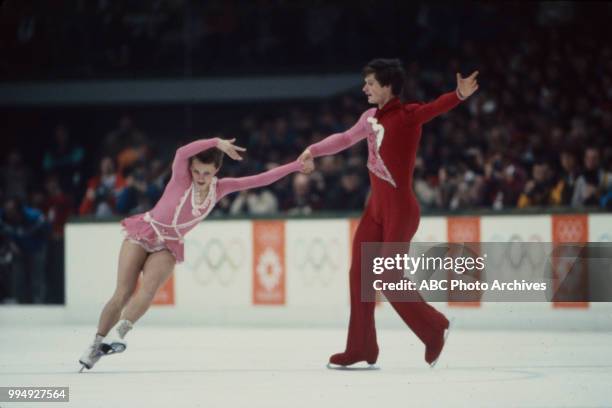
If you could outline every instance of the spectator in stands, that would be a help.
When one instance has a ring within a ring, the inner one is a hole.
[[[63,192],[59,179],[56,175],[49,175],[45,181],[45,190],[46,194],[42,209],[46,218],[51,225],[51,236],[48,242],[47,261],[46,302],[56,304],[62,304],[64,301],[64,231],[65,225],[73,211],[73,202],[72,197]]]
[[[169,180],[171,173],[170,166],[164,163],[161,159],[156,158],[151,160],[150,164],[151,163],[149,171],[151,184],[153,184],[157,190],[163,192],[165,186]]]
[[[46,218],[52,227],[52,237],[55,239],[63,239],[64,233],[64,227],[69,217],[71,216],[73,203],[71,197],[66,194],[62,189],[58,176],[51,174],[45,179],[45,199],[41,207],[42,210]]]
[[[538,206],[542,207],[551,205],[553,198],[552,199],[553,183],[552,171],[548,162],[544,161],[535,162],[532,168],[532,178],[526,182],[523,193],[520,196],[517,204],[518,208],[524,208]]]
[[[318,191],[323,191],[328,187],[332,188],[338,185],[343,169],[349,166],[346,159],[342,154],[331,156],[324,156],[319,159],[319,164],[316,171],[309,177],[312,179],[316,179],[321,185]]]
[[[117,172],[123,174],[127,169],[139,165],[136,163],[147,161],[149,154],[149,148],[146,142],[140,142],[133,145],[129,145],[125,147],[118,153],[116,163],[117,161]]]
[[[40,211],[24,205],[19,198],[9,198],[3,204],[0,214],[0,235],[13,242],[18,251],[14,255],[12,265],[12,293],[19,303],[34,303],[39,304],[44,302],[46,296],[45,267],[47,244],[49,233],[49,225]]]
[[[289,215],[310,215],[312,212],[320,207],[320,202],[318,196],[311,194],[311,181],[305,174],[299,173],[294,175],[292,182],[292,194],[286,201],[282,207],[285,212]]]
[[[481,204],[489,208],[497,210],[512,208],[516,208],[517,203],[520,196],[523,191],[525,177],[521,166],[515,163],[505,162],[501,153],[495,153],[484,162],[484,173],[482,190],[481,195]]]
[[[447,210],[451,209],[451,202],[456,193],[459,184],[457,171],[456,167],[451,165],[452,166],[443,166],[439,168],[438,173],[439,187],[437,191],[436,203],[438,208]]]
[[[481,194],[483,187],[483,178],[475,173],[471,170],[464,170],[455,180],[458,184],[451,198],[449,205],[449,209],[454,210],[475,208],[481,200]]]
[[[149,173],[145,164],[141,162],[136,165],[133,169],[126,169],[125,185],[118,195],[116,206],[116,211],[120,214],[125,215],[145,212],[152,208],[161,196],[162,190],[158,189],[157,185],[151,182]]]
[[[273,189],[275,186],[271,185],[265,187],[249,190],[242,191],[237,194],[231,203],[228,213],[231,215],[269,215],[278,213],[279,205],[278,199]],[[264,167],[266,171],[278,166],[276,163],[272,163],[270,162]],[[258,171],[253,171],[254,173]]]
[[[340,185],[332,187],[331,194],[326,197],[328,204],[326,207],[337,211],[362,211],[365,207],[366,195],[366,191],[363,187],[363,181],[360,175],[359,169],[352,167],[348,167],[342,174],[340,178]]]
[[[136,146],[140,147],[147,144],[147,140],[146,135],[140,130],[136,126],[131,116],[127,114],[120,117],[118,127],[107,134],[103,142],[103,154],[108,155],[119,161],[119,155],[126,149],[132,148]],[[129,152],[126,159],[129,162],[133,155]],[[125,163],[126,167],[132,163]]]
[[[278,211],[278,201],[273,193],[270,189],[263,188],[250,191],[241,191],[232,202],[229,212],[230,215],[267,215],[276,214]]]
[[[17,197],[23,200],[27,199],[27,194],[31,179],[31,171],[23,161],[22,155],[18,150],[14,150],[8,153],[5,166],[2,169],[0,173],[2,177],[2,190],[6,197]]]
[[[17,301],[13,292],[12,286],[13,280],[12,273],[13,261],[18,251],[18,249],[14,243],[4,234],[0,233],[0,303],[16,303]]]
[[[78,186],[81,182],[82,172],[82,167],[85,151],[82,146],[71,144],[67,128],[62,124],[58,124],[55,129],[54,136],[54,143],[45,151],[43,161],[43,169],[47,174],[54,173],[59,177],[59,182],[63,191],[72,192],[77,190]]]
[[[577,160],[575,155],[572,150],[567,149],[560,152],[559,159],[561,168],[557,183],[554,188],[552,194],[552,200],[554,205],[569,206],[571,203],[574,189],[579,173]]]
[[[94,215],[97,217],[107,217],[116,214],[116,200],[118,195],[126,184],[123,176],[115,171],[115,166],[112,158],[107,156],[100,161],[99,174],[88,181],[86,194],[80,206],[79,215]]]
[[[602,193],[607,191],[612,183],[612,175],[603,169],[600,162],[600,153],[598,148],[594,147],[586,147],[584,154],[584,163],[583,170],[576,182],[572,199],[572,207],[595,206],[599,206]]]
[[[438,193],[436,186],[434,186],[432,182],[426,178],[424,162],[422,156],[417,156],[415,163],[415,168],[413,178],[413,189],[421,207],[424,209],[430,209],[435,207]]]

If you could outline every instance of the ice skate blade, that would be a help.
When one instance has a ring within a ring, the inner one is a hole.
[[[109,344],[106,343],[102,343],[100,348],[104,355],[109,355],[119,353],[121,353],[125,351],[127,347],[126,344],[122,343],[113,342]]]
[[[81,363],[81,367],[79,371],[79,373],[82,373],[85,368],[87,368],[87,367],[86,365]]]
[[[446,347],[447,340],[450,333],[451,327],[452,327],[454,322],[454,318],[449,321],[449,325],[447,329],[445,329],[444,338],[443,348],[439,355],[437,359],[433,361],[430,365],[430,368],[433,369],[437,363],[439,361],[443,351],[444,351],[444,347]]]
[[[356,363],[348,366],[338,365],[337,364],[327,363],[326,367],[331,370],[348,371],[368,371],[377,370],[381,369],[375,364],[370,364],[363,362],[359,362],[361,363]]]

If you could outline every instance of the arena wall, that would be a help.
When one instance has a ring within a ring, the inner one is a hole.
[[[176,267],[175,274],[158,293],[152,310],[143,318],[143,324],[212,325],[323,327],[343,327],[348,323],[349,311],[348,271],[351,250],[350,242],[358,223],[357,219],[338,218],[333,219],[245,220],[211,220],[200,225],[188,235],[185,249],[186,261]],[[66,229],[66,304],[62,307],[34,307],[16,306],[0,308],[0,320],[16,322],[33,320],[95,325],[100,311],[115,287],[117,257],[122,238],[119,223],[69,223]],[[469,241],[498,242],[552,242],[609,241],[612,233],[612,215],[601,214],[573,215],[519,215],[464,217],[423,217],[414,240],[424,242]],[[590,330],[612,330],[612,303],[595,302],[582,304],[528,303],[496,303],[482,301],[468,304],[437,302],[435,306],[455,319],[456,326],[469,329]],[[377,325],[381,327],[399,327],[403,325],[388,303],[380,302],[377,307]],[[591,286],[610,286],[610,282],[589,282]]]

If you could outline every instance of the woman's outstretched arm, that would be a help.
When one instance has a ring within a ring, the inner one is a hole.
[[[294,172],[301,171],[308,172],[312,170],[312,162],[304,163],[298,160],[292,162],[259,174],[251,176],[236,178],[223,178],[219,180],[217,188],[217,201],[229,194],[238,191],[265,186],[269,185]]]

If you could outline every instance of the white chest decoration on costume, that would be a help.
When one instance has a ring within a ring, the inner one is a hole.
[[[367,118],[367,122],[371,124],[372,131],[373,131],[375,135],[376,147],[376,151],[378,152],[384,138],[385,131],[384,127],[380,124],[378,122],[377,118],[373,117]]]
[[[368,161],[367,165],[368,169],[378,177],[390,183],[393,187],[397,187],[397,186],[385,164],[380,154],[380,150],[385,136],[385,128],[379,123],[377,118],[371,117],[366,119],[371,127],[371,133],[369,130],[367,138],[369,155],[368,153]]]
[[[172,222],[170,225],[162,223],[152,218],[149,212],[144,215],[144,221],[148,222],[156,233],[160,242],[167,240],[174,240],[183,243],[184,239],[183,235],[180,230],[189,228],[202,221],[212,210],[216,201],[216,195],[217,179],[215,176],[210,185],[208,193],[206,197],[202,203],[198,205],[195,200],[195,185],[192,183],[190,187],[186,190],[175,210]],[[178,220],[183,209],[190,197],[191,213],[194,218],[188,221],[179,224]],[[169,233],[175,233],[172,235]]]

